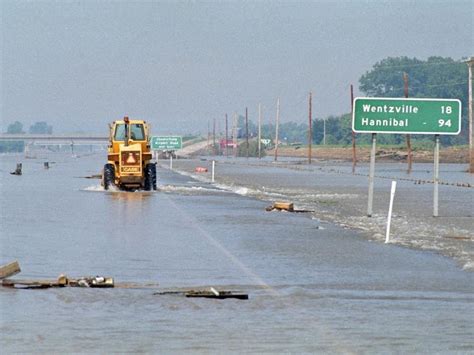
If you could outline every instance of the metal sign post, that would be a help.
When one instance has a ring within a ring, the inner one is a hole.
[[[372,216],[373,204],[373,193],[374,185],[375,165],[376,143],[376,133],[372,133],[372,144],[370,160],[369,177],[368,203],[367,216],[370,217]]]
[[[434,167],[434,179],[433,216],[438,216],[438,193],[439,171],[439,135],[458,135],[461,130],[461,101],[456,99],[398,98],[356,98],[353,103],[352,124],[353,132],[360,133],[372,133],[372,147],[370,161],[369,180],[368,203],[367,215],[371,218],[373,210],[373,196],[375,163],[376,133],[397,134],[435,134]]]
[[[439,143],[440,145],[439,135],[435,135],[434,161],[434,177],[433,181],[434,183],[433,204],[433,215],[434,217],[438,217],[438,194],[439,172]]]

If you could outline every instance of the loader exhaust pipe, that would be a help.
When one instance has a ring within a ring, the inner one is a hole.
[[[130,138],[129,131],[129,117],[127,116],[124,117],[125,127],[125,146],[128,146],[129,144],[129,136]]]

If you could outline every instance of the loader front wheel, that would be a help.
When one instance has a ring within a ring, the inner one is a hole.
[[[108,190],[110,186],[114,184],[115,178],[115,168],[113,164],[105,164],[104,169],[104,175],[103,182],[105,191],[106,190]]]
[[[156,164],[150,163],[146,165],[145,170],[145,178],[144,187],[145,191],[156,190]]]
[[[156,167],[156,163],[150,165],[152,165],[152,186],[153,190],[157,190],[157,178]]]

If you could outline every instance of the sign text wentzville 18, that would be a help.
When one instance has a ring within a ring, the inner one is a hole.
[[[353,130],[357,133],[395,133],[418,134],[459,134],[461,126],[461,104],[459,100],[451,99],[411,99],[389,98],[357,98],[354,100],[353,125]]]

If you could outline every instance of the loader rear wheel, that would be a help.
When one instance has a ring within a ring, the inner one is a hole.
[[[156,190],[156,164],[150,163],[145,166],[145,178],[144,187],[145,191]]]
[[[103,178],[104,188],[106,190],[108,190],[110,186],[114,184],[115,178],[115,168],[113,164],[105,164],[104,169],[104,180]]]

